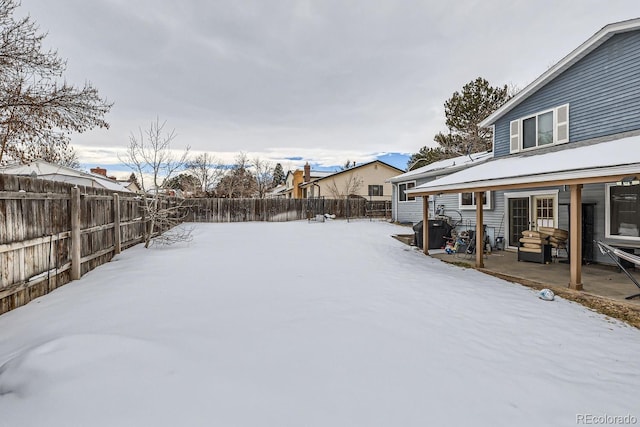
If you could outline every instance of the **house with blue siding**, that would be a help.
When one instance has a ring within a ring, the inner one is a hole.
[[[406,191],[453,173],[476,166],[492,158],[493,154],[490,150],[437,161],[386,180],[392,184],[392,221],[407,224],[415,224],[423,219],[423,201],[421,197],[407,195]],[[467,230],[475,223],[475,194],[466,192],[455,194],[443,194],[431,195],[428,199],[428,208],[430,212],[430,217],[437,220],[445,220],[458,231]],[[500,200],[495,199],[493,192],[489,191],[483,195],[483,208],[485,212],[485,222],[491,242],[494,243],[496,237],[501,235],[504,222],[503,215],[504,210]]]
[[[581,268],[582,262],[612,262],[609,258],[599,253],[593,242],[599,240],[635,253],[640,246],[640,104],[640,18],[607,25],[539,77],[483,121],[480,125],[494,129],[493,157],[482,164],[415,187],[406,193],[412,196],[426,198],[437,195],[471,192],[478,195],[489,190],[504,209],[504,240],[508,247],[515,248],[523,230],[535,230],[541,227],[569,229],[570,288],[582,289]],[[483,209],[476,209],[476,223],[485,222]],[[482,253],[476,257],[476,265],[483,266]],[[427,217],[430,211],[424,209],[422,217]]]

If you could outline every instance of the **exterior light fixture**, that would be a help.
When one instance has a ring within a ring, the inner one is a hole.
[[[621,180],[616,182],[617,187],[618,186],[631,186],[638,185],[640,184],[640,180],[635,176],[629,176],[625,177]]]

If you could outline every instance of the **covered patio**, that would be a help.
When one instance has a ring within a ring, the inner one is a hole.
[[[423,222],[428,224],[429,214],[427,198],[431,195],[468,192],[474,194],[476,200],[481,200],[485,191],[535,189],[565,186],[570,192],[569,225],[569,265],[547,267],[547,269],[537,264],[535,271],[528,271],[528,279],[534,280],[542,274],[546,276],[552,269],[561,275],[565,275],[563,280],[556,281],[573,290],[584,290],[584,284],[582,260],[582,187],[587,184],[613,183],[640,175],[640,135],[635,135],[613,140],[596,140],[573,143],[571,147],[556,146],[533,152],[496,158],[481,164],[433,181],[407,191],[408,195],[424,197]],[[475,254],[474,267],[484,269],[486,260],[481,252]],[[483,207],[479,202],[476,206],[476,224],[483,224]],[[483,227],[476,227],[476,241],[484,242]],[[423,227],[423,242],[429,242],[429,227]],[[424,254],[429,254],[428,245],[425,245]],[[514,257],[512,263],[519,264]]]

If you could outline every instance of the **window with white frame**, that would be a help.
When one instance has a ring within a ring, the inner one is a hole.
[[[469,192],[464,193],[459,193],[459,209],[464,210],[468,209],[470,210],[476,208],[476,200],[475,193]],[[482,205],[483,209],[491,209],[491,192],[483,192],[482,195],[483,203]]]
[[[640,241],[640,185],[621,186],[613,184],[607,185],[607,200],[605,206],[606,214],[605,237],[611,238]]]
[[[406,191],[415,187],[415,181],[411,181],[413,182],[408,182],[399,184],[398,187],[398,200],[401,202],[415,201],[415,196],[409,195],[406,194]]]
[[[557,144],[564,143],[569,141],[569,103],[561,106],[518,119],[510,122],[510,151],[511,153],[543,147],[552,144]]]

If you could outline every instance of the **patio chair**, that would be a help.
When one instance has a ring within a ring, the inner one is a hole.
[[[640,283],[625,269],[620,261],[621,258],[632,263],[635,265],[640,266],[640,256],[626,252],[614,247],[608,245],[602,242],[598,241],[594,241],[597,245],[602,254],[608,255],[618,266],[622,272],[624,272],[637,287],[640,288]],[[640,297],[640,293],[624,297],[628,300],[635,298]]]
[[[564,255],[569,259],[568,244],[568,231],[563,229],[548,227],[539,227],[538,231],[547,235],[548,237],[548,242],[552,247],[554,253],[554,257],[557,261],[560,256],[561,251],[564,251]]]
[[[541,232],[534,230],[524,230],[518,244],[517,261],[523,261],[534,262],[544,264],[550,264],[552,259],[551,254],[551,246],[549,243],[549,236]]]

